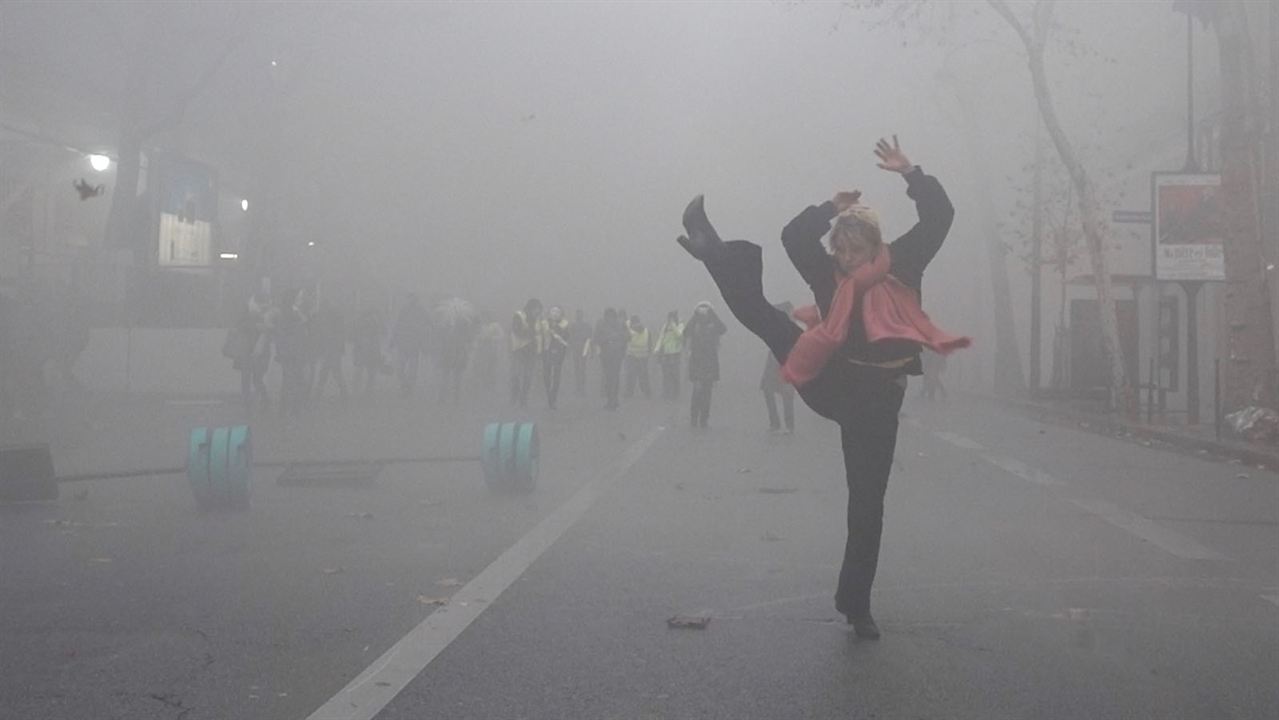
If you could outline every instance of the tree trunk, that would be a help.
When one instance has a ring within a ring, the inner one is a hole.
[[[1109,364],[1111,391],[1119,407],[1126,415],[1133,416],[1137,413],[1136,398],[1129,384],[1119,339],[1117,317],[1107,260],[1104,227],[1100,206],[1094,189],[1057,117],[1045,71],[1043,53],[1054,5],[1053,0],[1039,0],[1033,7],[1033,26],[1030,30],[1019,20],[1004,0],[987,0],[992,9],[1006,21],[1022,42],[1027,55],[1034,93],[1044,124],[1077,193],[1077,201],[1095,280],[1099,309],[1103,351]]]
[[[1007,251],[1001,238],[987,178],[993,177],[986,161],[987,154],[985,143],[971,107],[962,95],[959,99],[960,113],[970,157],[970,163],[979,179],[977,184],[991,285],[994,316],[995,346],[993,391],[997,394],[1011,395],[1025,392],[1026,383],[1017,340],[1007,269]]]
[[[1246,9],[1240,1],[1219,5],[1216,26],[1221,65],[1223,114],[1221,141],[1222,178],[1225,218],[1225,274],[1226,354],[1224,366],[1224,408],[1228,412],[1250,405],[1275,406],[1275,363],[1274,322],[1268,288],[1260,228],[1259,191],[1261,119],[1258,112],[1255,62],[1246,22]]]

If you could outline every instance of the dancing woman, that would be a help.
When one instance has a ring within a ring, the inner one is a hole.
[[[907,195],[916,202],[919,222],[892,244],[883,244],[877,213],[859,203],[860,192],[841,192],[820,205],[807,207],[782,230],[782,243],[792,263],[813,291],[817,305],[797,310],[794,316],[809,326],[805,331],[763,296],[761,247],[743,240],[722,242],[705,214],[702,195],[695,198],[684,211],[683,223],[688,235],[677,238],[680,245],[705,264],[734,317],[764,341],[781,365],[781,375],[814,411],[839,425],[849,494],[846,547],[834,603],[860,638],[877,639],[880,633],[870,612],[870,592],[877,566],[883,518],[883,502],[893,457],[907,375],[921,374],[919,355],[923,346],[944,354],[970,344],[969,338],[950,336],[933,326],[920,307],[922,275],[948,233],[955,212],[939,182],[906,159],[894,136],[892,145],[881,139],[874,149],[881,169],[901,174],[907,182]],[[830,254],[820,243],[830,232]]]

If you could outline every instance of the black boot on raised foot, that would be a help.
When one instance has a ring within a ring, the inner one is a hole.
[[[854,633],[859,639],[874,640],[880,639],[881,635],[880,631],[872,616],[868,613],[858,616],[846,615],[847,623],[853,626]]]
[[[723,244],[720,238],[707,217],[704,208],[704,195],[697,195],[687,206],[683,214],[682,221],[688,235],[677,238],[677,242],[696,259],[704,261],[708,260]]]

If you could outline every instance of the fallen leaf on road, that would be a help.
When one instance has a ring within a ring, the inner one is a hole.
[[[737,471],[738,474],[747,474],[753,471],[749,468],[739,468]]]
[[[332,575],[339,574],[344,572],[344,568],[339,566],[340,567],[329,568],[325,568],[321,571],[326,575]]]
[[[1250,475],[1247,473],[1239,473],[1234,476],[1238,479],[1249,479]]]
[[[769,531],[765,531],[762,537],[762,541],[771,542],[779,541],[783,540],[783,538]]]
[[[679,629],[705,629],[709,624],[711,617],[707,616],[694,616],[676,615],[667,619],[667,627]]]
[[[445,578],[436,582],[436,585],[440,587],[459,587],[463,584],[460,580],[453,578]]]
[[[759,492],[765,494],[788,494],[797,492],[797,488],[769,487],[759,487]]]
[[[417,601],[422,604],[429,606],[443,606],[448,604],[449,599],[445,597],[431,597],[423,595],[417,595]]]

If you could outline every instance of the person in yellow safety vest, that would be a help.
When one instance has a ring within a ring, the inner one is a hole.
[[[628,324],[629,340],[626,351],[625,366],[626,385],[624,395],[627,399],[633,396],[637,380],[644,398],[651,398],[651,390],[648,366],[648,360],[651,353],[650,333],[644,326],[638,315],[632,315]]]
[[[537,326],[539,339],[542,349],[543,380],[549,409],[555,409],[561,381],[562,368],[569,348],[569,323],[559,306],[551,306],[548,311],[548,316],[540,321]]]
[[[672,310],[668,314],[665,322],[658,334],[654,351],[657,356],[662,375],[662,397],[669,400],[677,400],[680,393],[680,368],[684,345],[683,340],[684,324],[680,322],[677,310]]]
[[[542,350],[541,339],[536,331],[542,310],[542,304],[538,299],[534,298],[527,301],[523,309],[514,313],[510,333],[511,379],[511,402],[521,408],[527,408],[529,392],[536,365]]]

